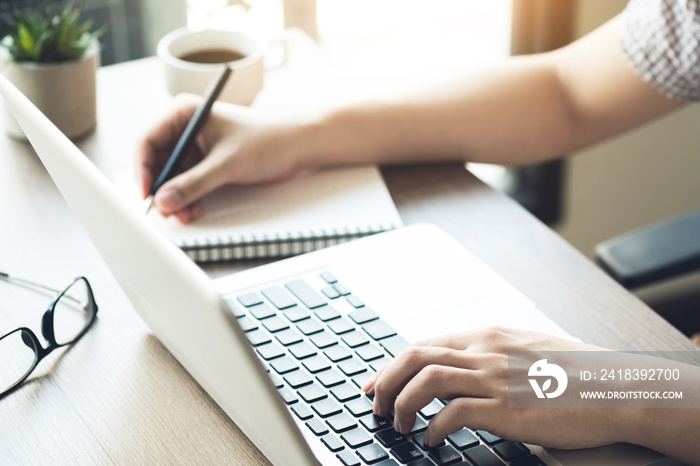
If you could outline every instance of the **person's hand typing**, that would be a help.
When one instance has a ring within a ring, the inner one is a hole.
[[[293,126],[278,118],[262,114],[248,108],[227,104],[217,103],[180,168],[179,173],[160,188],[155,196],[154,205],[164,216],[174,215],[183,223],[191,222],[201,215],[201,205],[199,201],[204,195],[227,183],[250,184],[278,180],[290,176],[302,167],[298,152],[292,153],[292,149],[299,149],[299,145],[290,144],[288,136]],[[144,138],[137,153],[136,174],[144,199],[170,156],[173,149],[195,111],[201,101],[199,97],[191,95],[181,95],[176,97],[173,110],[153,127]]]
[[[582,343],[557,338],[540,333],[500,328],[488,328],[467,332],[447,335],[415,344],[400,353],[393,361],[382,368],[364,385],[363,390],[374,397],[374,414],[386,416],[395,408],[395,429],[406,435],[415,422],[417,412],[436,398],[451,400],[429,423],[424,439],[427,445],[437,445],[448,435],[464,427],[482,429],[507,439],[566,449],[598,446],[622,440],[621,433],[612,425],[609,409],[512,409],[508,407],[508,351],[587,351],[604,349]]]

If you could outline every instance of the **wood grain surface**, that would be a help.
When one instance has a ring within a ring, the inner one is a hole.
[[[86,275],[92,284],[99,307],[97,323],[78,344],[47,357],[24,387],[0,401],[0,464],[267,464],[266,460],[149,331],[132,308],[29,145],[0,136],[0,270],[59,288],[75,276]],[[429,221],[442,227],[532,299],[539,308],[572,334],[590,342],[618,349],[684,350],[694,348],[686,338],[610,279],[564,241],[513,202],[490,189],[456,164],[384,167],[383,174],[405,224]],[[101,69],[98,76],[99,96],[98,126],[95,132],[77,144],[110,179],[122,170],[131,170],[137,139],[167,107],[169,98],[163,89],[158,61],[153,58]],[[9,284],[0,283],[0,334],[17,326],[29,326],[39,335],[39,321],[45,308],[22,298]],[[304,67],[287,66],[270,74],[265,91],[268,101],[294,87],[295,80],[303,79]],[[208,266],[212,277],[253,266],[260,262]]]

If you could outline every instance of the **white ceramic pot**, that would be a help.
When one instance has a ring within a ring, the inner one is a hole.
[[[58,63],[46,63],[16,62],[10,59],[9,55],[4,48],[0,48],[2,55],[0,59],[0,72],[22,92],[65,134],[71,138],[78,138],[86,134],[95,127],[97,114],[96,103],[96,71],[99,66],[99,44],[95,41],[80,59]],[[18,140],[26,140],[26,137],[7,107],[3,105],[5,114],[4,119],[8,135]]]

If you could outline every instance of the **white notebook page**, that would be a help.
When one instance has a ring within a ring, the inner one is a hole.
[[[301,175],[282,182],[248,186],[225,186],[203,199],[203,216],[192,224],[182,225],[174,218],[163,219],[157,212],[151,212],[148,217],[152,223],[178,244],[185,244],[226,241],[230,238],[237,242],[293,236],[319,235],[371,229],[391,229],[402,225],[401,219],[377,167],[370,165],[351,167],[328,168]]]

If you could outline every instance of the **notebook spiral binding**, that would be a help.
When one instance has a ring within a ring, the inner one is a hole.
[[[177,245],[194,261],[201,264],[208,263],[255,259],[268,259],[289,257],[336,245],[352,240],[394,229],[396,224],[369,226],[342,230],[334,229],[330,231],[322,230],[318,232],[289,232],[285,237],[278,235],[271,237],[264,235],[260,238],[253,236],[249,238],[242,236],[235,238],[231,236],[227,237],[220,237],[213,241],[211,239],[195,240]]]

